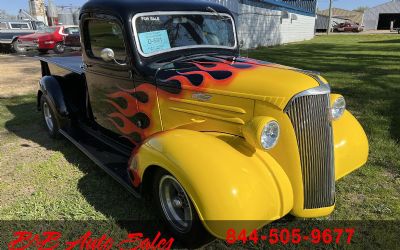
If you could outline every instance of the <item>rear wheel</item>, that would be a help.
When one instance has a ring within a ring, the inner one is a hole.
[[[59,136],[59,132],[60,126],[58,121],[55,115],[56,111],[54,110],[50,104],[48,97],[46,95],[42,95],[41,100],[41,108],[44,120],[45,126],[51,138],[58,138]]]
[[[58,42],[55,46],[53,50],[54,50],[55,53],[60,54],[64,53],[65,49],[65,47],[63,43],[64,42]]]
[[[176,237],[176,238],[192,247],[197,247],[211,241],[214,238],[206,231],[199,218],[192,202],[184,189],[174,176],[165,171],[159,171],[154,178],[153,189],[154,201],[164,221],[169,229]]]

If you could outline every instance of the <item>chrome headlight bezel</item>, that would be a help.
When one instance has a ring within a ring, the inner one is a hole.
[[[247,142],[254,147],[263,150],[269,150],[275,147],[279,141],[280,131],[280,127],[278,122],[275,118],[260,116],[259,117],[255,117],[250,121],[243,126],[242,132]]]

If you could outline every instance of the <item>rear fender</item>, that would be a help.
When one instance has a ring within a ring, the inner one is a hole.
[[[43,76],[39,82],[40,88],[38,95],[38,108],[40,108],[40,98],[42,94],[47,95],[51,102],[49,105],[52,105],[55,111],[56,109],[57,113],[57,117],[58,116],[63,119],[68,118],[69,114],[63,93],[60,83],[54,76]]]
[[[225,238],[227,229],[231,227],[241,231],[244,227],[250,231],[262,226],[271,221],[281,218],[291,210],[293,205],[293,192],[289,179],[278,163],[267,152],[255,150],[240,137],[215,133],[210,134],[188,130],[178,129],[157,134],[146,141],[138,150],[132,165],[131,169],[140,180],[145,176],[146,169],[150,166],[156,165],[161,167],[175,176],[185,189],[192,201],[205,227],[215,236],[221,238]]]

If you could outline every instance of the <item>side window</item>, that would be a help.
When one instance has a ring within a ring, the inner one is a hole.
[[[112,21],[96,20],[89,20],[87,26],[87,31],[89,50],[88,56],[100,58],[101,52],[104,48],[109,48],[114,51],[115,59],[118,61],[126,61],[126,53],[123,35],[121,27],[117,23]]]
[[[69,34],[79,34],[79,28],[75,27],[69,27],[71,28],[66,28],[64,29],[64,33]]]
[[[12,29],[30,29],[29,25],[26,23],[10,23]]]
[[[42,22],[35,22],[36,28],[37,30],[41,30],[45,28],[47,26]]]

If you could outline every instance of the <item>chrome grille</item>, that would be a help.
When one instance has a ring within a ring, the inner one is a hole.
[[[295,98],[289,105],[287,109],[287,113],[290,118],[295,131],[296,136],[299,149],[301,164],[304,193],[304,209],[311,209],[332,206],[335,200],[335,184],[334,169],[333,146],[332,129],[329,114],[329,94],[322,94],[320,95],[308,95]]]

